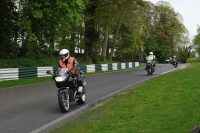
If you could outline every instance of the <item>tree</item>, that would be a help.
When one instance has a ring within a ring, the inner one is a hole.
[[[92,63],[93,62],[95,62],[94,58],[95,56],[95,45],[99,38],[99,34],[96,29],[95,13],[97,8],[98,2],[98,0],[89,0],[86,4],[86,8],[84,13],[85,17],[85,57],[88,61]]]
[[[198,45],[198,49],[197,47],[196,50],[199,56],[200,54],[200,26],[197,26],[197,35],[194,36],[193,43],[194,45]]]
[[[45,48],[45,43],[48,43],[51,50],[51,51],[55,51],[54,50],[55,41],[59,39],[59,34],[61,30],[63,25],[67,24],[71,26],[75,23],[77,23],[81,18],[80,13],[84,10],[84,6],[81,0],[72,0],[74,1],[68,0],[53,0],[49,1],[43,0],[31,0],[27,1],[25,0],[21,0],[20,3],[20,7],[21,7],[19,11],[20,13],[20,23],[23,30],[23,34],[22,32],[23,37],[22,50],[21,54],[26,54],[27,49],[29,41],[30,42],[34,42],[36,43],[31,43],[38,49],[42,48],[41,49]]]
[[[128,1],[124,0],[126,1],[121,1],[117,3],[116,2],[117,8],[116,12],[118,15],[118,17],[116,22],[117,24],[115,29],[114,30],[113,40],[111,48],[110,57],[109,55],[109,60],[113,60],[112,59],[114,53],[114,49],[115,51],[117,41],[119,38],[120,28],[122,24],[123,23],[127,25],[130,29],[130,31],[131,31],[135,28],[131,29],[133,24],[134,25],[136,24],[133,22],[137,22],[135,20],[139,19],[136,16],[135,18],[135,14],[139,14],[140,13],[136,11],[139,9],[142,5],[143,7],[144,2],[142,0],[138,0]],[[134,26],[136,27],[140,29],[140,26]],[[130,23],[131,21],[131,25]],[[139,24],[138,22],[137,24]]]
[[[179,45],[184,43],[184,37],[183,35],[188,32],[182,23],[182,18],[180,14],[176,13],[169,3],[163,1],[159,1],[155,6],[148,5],[148,9],[153,13],[150,14],[154,16],[149,16],[148,25],[150,25],[150,28],[145,28],[149,31],[146,31],[147,36],[145,42],[149,42],[149,40],[154,41],[150,43],[145,43],[145,50],[146,52],[150,52],[149,50],[153,51],[156,55],[159,62],[161,62],[170,56],[177,51],[178,44]],[[151,7],[153,7],[153,10],[151,10]],[[149,45],[153,45],[155,47],[153,47]],[[148,15],[147,12],[146,15]]]
[[[0,57],[3,58],[15,57],[18,53],[19,46],[18,46],[17,42],[19,26],[18,21],[18,13],[16,12],[16,8],[13,1],[9,0],[2,0],[0,4],[1,5],[0,12],[0,47],[1,51],[0,53]]]

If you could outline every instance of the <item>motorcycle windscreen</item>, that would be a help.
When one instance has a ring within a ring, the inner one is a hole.
[[[68,69],[66,68],[58,68],[56,71],[55,76],[57,77],[62,76],[66,76]]]
[[[55,79],[57,82],[61,82],[65,80],[67,78],[67,74],[68,70],[67,68],[58,68],[56,71],[55,75]]]

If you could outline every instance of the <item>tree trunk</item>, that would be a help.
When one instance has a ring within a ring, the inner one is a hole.
[[[50,45],[49,48],[50,48],[52,52],[51,55],[52,55],[55,48],[54,45],[54,38],[55,34],[53,33],[51,33],[50,41]]]
[[[25,56],[27,52],[28,48],[27,49],[28,44],[29,36],[28,34],[27,37],[22,37],[27,39],[25,41],[23,38],[22,43],[22,47],[21,45],[19,56]]]
[[[117,27],[114,37],[111,49],[111,54],[110,52],[109,60],[113,60],[112,59],[114,52],[117,38],[119,31],[122,21],[122,19],[124,15],[123,13],[120,17],[118,26]]]
[[[70,51],[70,55],[73,56],[75,55],[75,51],[74,53],[75,49],[75,47],[76,41],[75,43],[76,37],[75,32],[74,32],[72,33],[71,34],[71,40]]]
[[[110,47],[109,40],[107,44],[106,55],[106,59],[109,59],[109,51]],[[108,39],[109,39],[109,38],[108,37]]]
[[[93,43],[94,45],[94,42],[92,36],[93,36],[92,33],[94,33],[94,29],[95,31],[93,24],[94,26],[94,21],[90,20],[89,22],[85,22],[85,29],[86,27],[85,32],[85,56],[87,60],[91,63],[92,63],[92,56],[94,55],[93,51],[94,47]]]
[[[96,42],[97,41],[99,36],[98,33],[95,28],[95,11],[97,8],[98,0],[91,0],[90,4],[86,7],[86,9],[84,13],[85,13],[85,16],[89,16],[89,19],[87,20],[85,20],[85,58],[91,63],[93,62],[94,56],[94,46]]]
[[[102,51],[101,56],[103,57],[103,61],[106,61],[106,53],[107,49],[108,37],[108,23],[105,24],[104,33],[104,40],[102,46]]]
[[[50,46],[49,46],[52,51],[54,51],[54,39],[52,37],[50,40]]]

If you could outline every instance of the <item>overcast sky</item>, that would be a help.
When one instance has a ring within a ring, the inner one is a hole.
[[[183,23],[188,30],[190,34],[189,38],[191,39],[195,38],[194,37],[197,33],[197,25],[200,25],[200,0],[162,0],[169,3],[170,3],[173,8],[174,8],[175,12],[178,12],[183,18]],[[155,4],[159,1],[161,0],[148,0]]]

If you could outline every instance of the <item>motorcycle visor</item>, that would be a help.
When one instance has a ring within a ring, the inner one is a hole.
[[[62,60],[65,59],[65,55],[60,55],[60,59]]]
[[[60,59],[62,60],[66,58],[66,56],[67,58],[69,54],[67,53],[68,54],[59,55]]]

